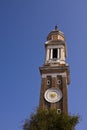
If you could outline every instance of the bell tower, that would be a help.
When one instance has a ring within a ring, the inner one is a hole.
[[[41,84],[40,99],[39,108],[44,109],[50,110],[49,109],[51,108],[56,109],[58,113],[68,113],[68,97],[67,92],[68,84],[70,83],[69,72],[69,66],[66,62],[67,51],[66,48],[66,42],[65,38],[64,33],[59,30],[57,26],[55,26],[55,29],[48,34],[47,39],[45,43],[45,51],[46,49],[45,61],[43,65],[39,68],[40,70],[41,77],[42,79]]]

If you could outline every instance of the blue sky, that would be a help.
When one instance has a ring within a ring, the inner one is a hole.
[[[87,130],[87,57],[87,1],[85,0],[28,0],[0,0],[0,130],[22,130],[22,126],[25,119],[29,117],[30,113],[38,106],[41,82],[41,79],[39,71],[39,67],[44,63],[45,55],[44,43],[49,32],[54,29],[54,26],[57,25],[61,31],[63,31],[66,37],[68,54],[67,62],[69,63],[70,67],[70,76],[71,82],[68,89],[68,100],[69,113],[76,114],[78,113],[82,118],[81,122],[77,125],[76,130]]]

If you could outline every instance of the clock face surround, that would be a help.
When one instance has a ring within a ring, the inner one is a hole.
[[[59,101],[60,101],[60,100],[62,97],[62,93],[60,89],[56,88],[49,88],[51,89],[47,89],[44,95],[45,100],[51,103],[55,103]]]

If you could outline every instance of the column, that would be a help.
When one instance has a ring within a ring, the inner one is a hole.
[[[53,57],[53,49],[51,49],[51,52],[50,59],[54,58]]]
[[[61,48],[61,60],[65,61],[65,57],[64,48]]]
[[[47,62],[49,59],[49,54],[50,50],[48,49],[47,48],[46,60]]]

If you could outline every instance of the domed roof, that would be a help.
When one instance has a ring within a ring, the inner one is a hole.
[[[64,33],[59,30],[57,26],[55,26],[55,29],[50,32],[47,37],[47,41],[50,40],[65,40],[64,35]]]

